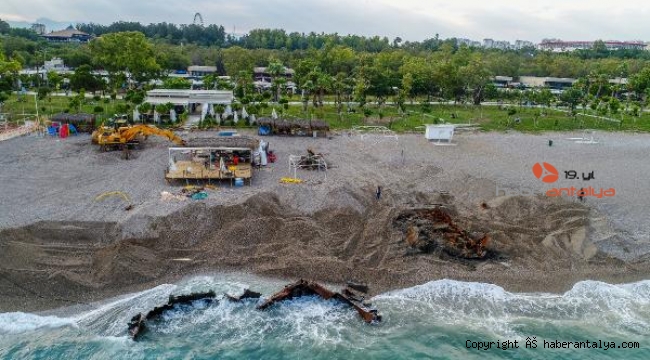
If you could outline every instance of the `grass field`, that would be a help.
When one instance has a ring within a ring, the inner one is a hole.
[[[366,117],[358,108],[354,114],[344,112],[341,116],[337,115],[335,105],[326,105],[322,108],[315,109],[310,106],[307,112],[303,112],[302,106],[291,106],[283,113],[288,117],[323,119],[329,123],[332,128],[339,129],[345,129],[357,125],[377,124],[386,126],[398,132],[411,131],[426,124],[444,123],[465,124],[469,123],[479,125],[484,130],[501,131],[511,129],[527,132],[554,131],[565,131],[585,129],[650,131],[650,114],[644,114],[640,117],[623,116],[622,125],[618,120],[622,119],[619,114],[614,122],[580,114],[574,117],[570,115],[565,109],[547,109],[510,106],[517,112],[513,114],[506,109],[495,106],[451,105],[431,105],[429,111],[423,113],[421,105],[406,105],[405,114],[399,114],[395,106],[384,106],[380,108],[374,105],[365,105],[370,112]],[[272,107],[263,110],[261,116],[270,116]],[[281,108],[276,105],[276,112]]]
[[[501,131],[512,129],[524,132],[559,131],[568,131],[586,129],[617,131],[637,131],[650,132],[650,113],[644,113],[639,117],[617,114],[615,121],[585,115],[581,109],[575,117],[569,115],[566,109],[540,108],[511,105],[506,108],[495,106],[452,105],[432,104],[425,112],[421,105],[405,105],[405,113],[399,113],[395,105],[384,105],[380,108],[375,104],[367,104],[364,110],[352,105],[353,112],[347,113],[347,106],[343,105],[343,113],[339,116],[334,105],[325,105],[321,108],[315,108],[310,104],[307,111],[303,111],[302,105],[292,105],[285,109],[281,105],[273,104],[261,109],[257,117],[270,117],[273,109],[282,117],[309,119],[322,119],[328,122],[333,129],[347,129],[357,125],[384,125],[398,132],[420,130],[422,125],[440,123],[469,124],[480,125],[481,129],[488,131]],[[87,99],[80,105],[79,111],[70,110],[70,97],[50,96],[43,100],[38,100],[38,113],[46,116],[68,110],[72,112],[95,113],[95,107],[100,106],[104,111],[98,114],[98,122],[115,114],[119,105],[126,103],[122,100],[99,99],[101,100]],[[10,121],[21,121],[25,118],[32,118],[36,111],[35,96],[21,96],[13,95],[3,105],[0,113],[10,114]],[[592,111],[587,110],[587,115],[591,115]]]
[[[35,96],[31,95],[12,95],[1,107],[0,113],[8,114],[10,121],[15,121],[20,122],[25,119],[34,118],[37,110],[36,102],[38,102],[38,114],[46,117],[50,115],[63,112],[67,110],[70,112],[88,113],[93,114],[96,106],[102,107],[103,112],[97,114],[99,119],[111,116],[116,112],[116,105],[126,103],[122,100],[101,99],[97,101],[91,98],[87,98],[80,106],[79,110],[70,110],[70,100],[72,96],[68,97],[60,96],[50,96],[42,100],[37,100]]]

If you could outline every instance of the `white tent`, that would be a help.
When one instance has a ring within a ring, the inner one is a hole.
[[[272,111],[271,117],[274,119],[278,119],[278,116],[276,111],[274,107],[274,109]]]

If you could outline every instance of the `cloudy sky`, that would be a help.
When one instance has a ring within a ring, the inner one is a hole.
[[[432,37],[437,33],[442,37],[463,37],[479,40],[490,38],[513,41],[519,39],[537,42],[544,38],[559,38],[567,40],[650,40],[650,27],[645,25],[650,16],[650,2],[641,0],[604,1],[600,0],[383,0],[130,0],[2,0],[0,7],[0,19],[14,21],[33,21],[41,17],[63,22],[92,22],[105,24],[120,21],[191,23],[195,12],[200,12],[206,24],[221,24],[229,31],[243,32],[256,28],[282,28],[288,31],[307,32],[311,31],[331,33],[387,36],[391,39],[398,36],[406,40],[420,40]]]

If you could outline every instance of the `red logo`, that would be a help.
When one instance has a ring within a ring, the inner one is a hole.
[[[539,179],[546,183],[553,183],[557,181],[559,177],[557,169],[552,165],[543,161],[542,165],[539,163],[535,164],[532,169],[534,175]]]

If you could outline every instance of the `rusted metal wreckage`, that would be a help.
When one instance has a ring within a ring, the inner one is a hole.
[[[173,296],[169,296],[168,303],[160,307],[156,307],[145,315],[141,313],[134,316],[128,324],[129,335],[136,341],[146,330],[146,322],[155,320],[161,317],[165,312],[173,310],[178,306],[187,305],[191,305],[196,301],[202,301],[207,304],[211,304],[217,302],[215,292],[210,291],[203,293],[194,293],[187,295]],[[250,298],[259,298],[262,294],[246,289],[241,296],[234,296],[227,294],[224,296],[231,301],[239,301]]]
[[[273,295],[263,303],[256,308],[263,310],[279,302],[292,299],[297,297],[317,295],[326,300],[334,299],[339,300],[353,307],[359,314],[366,323],[373,323],[381,321],[381,315],[379,315],[376,309],[370,309],[363,304],[365,298],[361,295],[356,293],[356,291],[349,286],[340,293],[332,291],[315,282],[310,282],[302,279],[292,284],[286,285],[285,288]]]
[[[326,300],[335,299],[347,304],[355,309],[366,323],[375,323],[382,320],[376,309],[368,308],[364,296],[358,292],[367,292],[367,286],[351,283],[339,293],[330,290],[315,282],[306,281],[302,279],[294,283],[287,285],[280,291],[276,293],[256,308],[260,310],[266,309],[279,302],[303,296],[311,296],[316,295]],[[146,322],[158,320],[165,312],[173,310],[179,306],[192,304],[197,301],[202,301],[209,305],[218,302],[215,292],[210,291],[203,293],[193,293],[188,295],[174,296],[169,296],[168,303],[160,307],[156,307],[145,315],[141,313],[134,316],[128,324],[128,332],[133,340],[137,340],[146,331]],[[261,293],[246,289],[240,296],[224,295],[230,301],[238,302],[246,299],[257,299],[261,297]]]
[[[449,255],[460,258],[469,259],[484,259],[487,254],[487,247],[490,241],[489,235],[479,232],[470,232],[459,227],[453,220],[449,212],[443,207],[436,206],[431,208],[410,209],[404,212],[395,219],[394,226],[401,229],[405,234],[405,240],[408,245],[425,253],[429,253],[437,251],[443,251]]]

